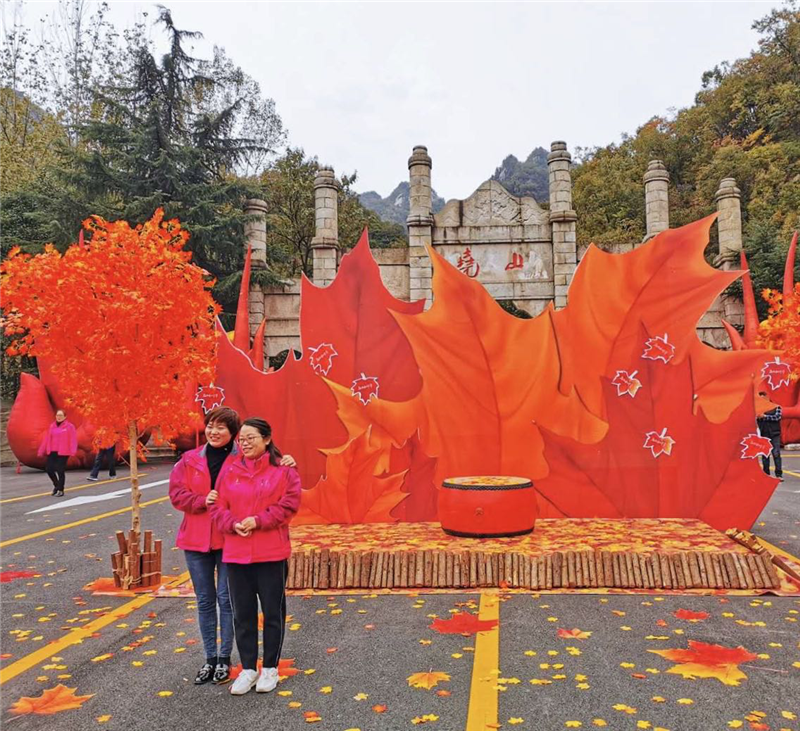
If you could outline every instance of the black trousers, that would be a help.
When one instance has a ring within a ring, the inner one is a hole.
[[[782,461],[780,449],[781,445],[781,435],[779,434],[768,437],[772,443],[772,451],[771,455],[775,466],[775,477],[782,477]],[[764,471],[768,474],[770,474],[770,462],[769,457],[762,457],[762,464]]]
[[[46,471],[52,482],[55,489],[60,491],[64,491],[66,466],[68,460],[68,456],[62,456],[54,451],[49,453],[46,464]]]
[[[286,610],[285,586],[288,566],[287,561],[283,561],[248,564],[227,563],[229,593],[233,607],[235,639],[243,669],[257,669],[258,649],[258,630],[259,600],[264,615],[263,634],[263,668],[277,668],[284,638]]]

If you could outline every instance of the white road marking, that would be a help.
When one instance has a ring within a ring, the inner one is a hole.
[[[110,492],[98,495],[90,496],[86,495],[56,502],[48,506],[27,512],[26,515],[42,512],[47,512],[57,509],[61,509],[110,500],[130,495],[130,486]],[[138,489],[142,490],[169,483],[168,479],[157,481],[140,485]]]

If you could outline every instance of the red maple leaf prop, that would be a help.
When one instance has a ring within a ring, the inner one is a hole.
[[[544,432],[546,447],[545,456],[551,468],[550,474],[534,484],[540,495],[540,514],[550,517],[581,517],[587,515],[587,505],[592,505],[592,514],[601,517],[697,517],[720,529],[752,524],[773,492],[775,484],[754,461],[740,459],[740,441],[751,431],[755,416],[752,393],[743,396],[730,418],[719,424],[709,421],[702,408],[695,409],[694,359],[690,358],[679,364],[644,361],[643,386],[635,399],[617,399],[615,388],[607,378],[604,385],[609,426],[607,436],[598,444],[585,444]],[[660,437],[664,429],[677,445],[668,459],[654,459],[654,453],[641,447],[644,435],[652,431]],[[635,359],[642,339],[630,342],[628,358]]]
[[[394,311],[412,316],[423,312],[424,301],[404,302],[393,297],[383,284],[378,266],[369,249],[368,233],[365,229],[353,250],[343,256],[335,280],[326,287],[317,287],[304,277],[301,288],[301,339],[304,344],[335,344],[336,355],[329,371],[323,374],[331,380],[348,387],[363,373],[376,377],[381,383],[383,397],[402,402],[418,394],[421,383],[420,374],[410,344],[392,315]]]
[[[443,634],[460,634],[466,636],[473,635],[478,632],[491,630],[498,625],[498,620],[480,620],[477,615],[464,612],[456,612],[447,619],[436,618],[429,626],[430,629]]]
[[[293,521],[294,525],[329,523],[346,524],[380,522],[395,522],[389,513],[408,496],[400,490],[405,473],[377,476],[377,466],[384,448],[370,444],[368,431],[338,450],[324,450],[327,455],[326,476],[313,487],[303,493],[300,509]]]
[[[30,571],[6,571],[1,573],[0,574],[0,583],[7,583],[22,578],[29,578],[38,576],[40,575]]]
[[[668,342],[668,336],[665,332],[665,335],[653,337],[647,340],[644,351],[641,356],[643,359],[656,360],[661,360],[666,364],[675,356],[675,347],[672,343]]]
[[[672,613],[676,618],[694,622],[705,620],[710,616],[709,613],[701,611],[697,612],[685,609],[679,609]]]
[[[200,403],[204,413],[207,413],[213,409],[222,405],[225,399],[224,389],[213,385],[206,386],[199,386],[194,400]]]
[[[766,380],[769,386],[770,390],[776,390],[783,386],[789,386],[791,371],[791,367],[789,363],[783,362],[776,356],[775,360],[765,363],[761,372],[761,377]]]
[[[358,378],[354,379],[351,388],[351,394],[360,400],[362,404],[366,405],[371,400],[378,397],[379,389],[378,377],[366,376],[363,372]]]
[[[426,454],[419,439],[419,435],[415,432],[401,448],[391,447],[389,472],[393,474],[404,472],[404,476],[401,491],[409,495],[391,512],[393,517],[402,522],[425,522],[437,520],[439,490],[435,480],[436,460]]]
[[[675,444],[675,440],[667,435],[667,431],[665,427],[661,432],[651,431],[645,435],[644,448],[647,449],[649,448],[654,458],[656,458],[663,454],[668,456],[672,454],[672,449]]]
[[[638,370],[630,372],[623,370],[618,370],[612,380],[612,384],[616,386],[618,396],[628,395],[634,397],[643,384],[636,377]]]
[[[278,371],[267,373],[256,370],[247,355],[230,343],[224,330],[218,323],[218,365],[215,383],[225,390],[226,404],[237,411],[242,419],[257,417],[266,418],[272,427],[275,441],[282,451],[292,455],[297,461],[303,486],[315,485],[325,470],[325,455],[319,450],[339,447],[347,441],[347,432],[336,415],[336,402],[324,380],[315,374],[306,358],[296,359],[292,353]]]
[[[330,370],[333,358],[339,354],[337,352],[331,343],[323,343],[316,347],[308,347],[308,353],[309,363],[316,373],[327,377]]]
[[[760,456],[765,457],[770,456],[772,449],[772,443],[770,439],[761,436],[757,434],[752,433],[747,435],[741,440],[740,445],[742,448],[741,459],[754,459]]]
[[[741,646],[734,648],[728,648],[720,645],[690,640],[686,649],[649,650],[653,653],[657,654],[677,664],[667,670],[667,672],[681,675],[687,679],[706,678],[715,678],[724,684],[736,686],[748,676],[738,668],[739,664],[756,660],[758,656]]]

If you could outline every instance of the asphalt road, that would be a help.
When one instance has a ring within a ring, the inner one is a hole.
[[[291,660],[289,674],[273,694],[231,697],[227,687],[193,686],[192,680],[203,658],[193,600],[92,596],[83,586],[109,572],[109,555],[115,548],[114,530],[130,527],[125,480],[87,484],[84,473],[68,473],[66,498],[52,498],[43,473],[0,471],[0,572],[30,572],[0,585],[2,608],[0,718],[14,729],[123,729],[130,731],[251,728],[391,731],[421,726],[452,731],[513,728],[547,731],[566,728],[665,729],[672,731],[800,729],[800,599],[775,597],[563,594],[462,594],[291,596],[283,658]],[[800,453],[786,458],[787,476],[755,525],[755,532],[789,552],[800,556]],[[171,546],[180,517],[166,499],[167,465],[144,467],[143,524]],[[60,683],[87,698],[75,708],[52,715],[12,715],[11,709],[22,696],[36,697]],[[499,616],[498,628],[475,635],[441,634],[429,628],[434,618],[479,611],[482,620]],[[727,653],[697,645],[697,656],[675,655],[671,660],[651,651],[687,650],[689,641],[725,646]],[[186,570],[181,551],[166,549],[163,571],[177,576]],[[409,687],[408,677],[421,672],[443,673],[431,689]],[[557,630],[580,630],[572,637],[560,638]]]

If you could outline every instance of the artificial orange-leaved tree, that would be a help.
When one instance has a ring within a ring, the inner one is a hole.
[[[96,440],[99,444],[115,434],[131,452],[132,531],[140,534],[140,520],[136,436],[147,427],[157,428],[166,438],[189,426],[195,416],[186,401],[186,384],[213,381],[216,352],[214,320],[219,308],[211,299],[208,273],[191,263],[191,253],[183,250],[189,236],[177,220],[164,221],[160,208],[147,223],[133,227],[124,221],[109,222],[95,215],[83,222],[90,235],[85,242],[71,245],[63,255],[49,244],[43,253],[32,257],[13,249],[0,267],[0,291],[2,295],[5,333],[19,336],[8,350],[8,355],[29,355],[47,359],[70,405],[80,410],[97,428]]]
[[[768,315],[767,319],[761,322],[758,329],[758,345],[773,351],[779,351],[784,360],[791,364],[792,368],[791,379],[796,381],[800,376],[800,282],[798,282],[788,297],[786,291],[782,292],[771,289],[765,289],[762,295],[769,305]]]

